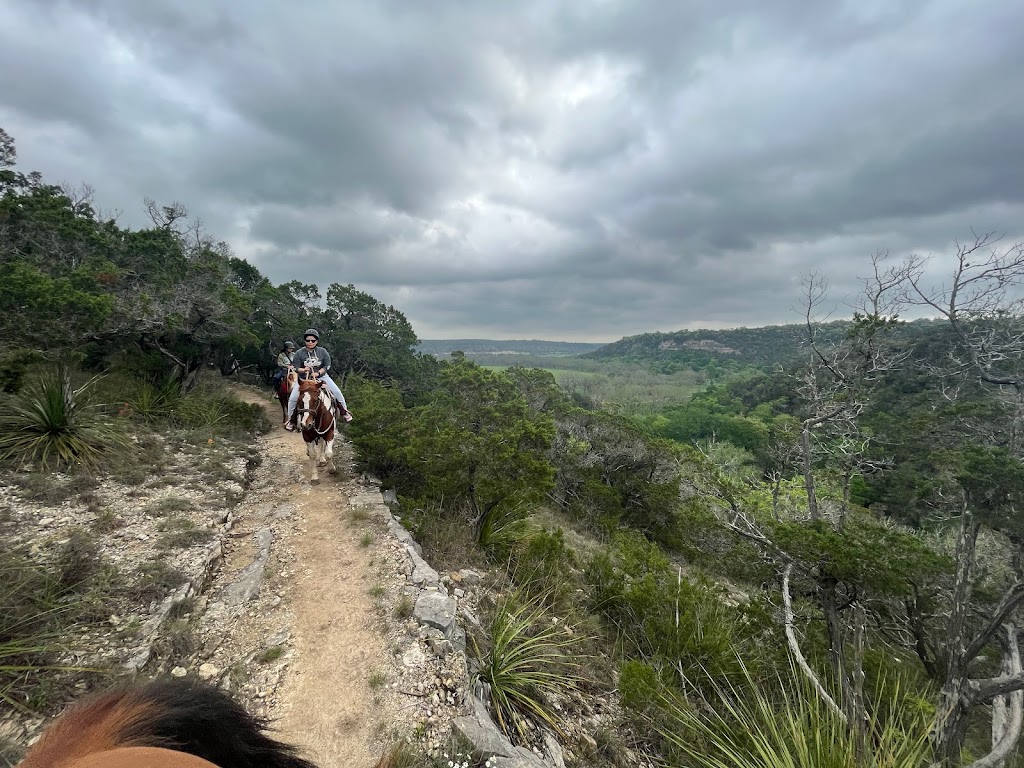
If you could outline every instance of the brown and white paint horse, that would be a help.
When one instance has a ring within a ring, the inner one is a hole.
[[[337,425],[330,395],[321,381],[314,379],[299,381],[299,392],[296,410],[297,426],[306,444],[307,454],[311,460],[311,484],[319,484],[318,466],[326,464],[329,473],[333,475],[336,471],[333,461],[333,445]]]
[[[314,764],[303,758],[295,747],[275,740],[267,735],[267,722],[251,715],[231,697],[212,686],[187,678],[162,680],[123,686],[89,698],[72,706],[47,729],[16,768],[317,768]],[[393,768],[393,755],[384,755],[374,768]]]

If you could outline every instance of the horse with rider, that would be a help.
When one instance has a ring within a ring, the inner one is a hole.
[[[339,421],[352,421],[344,396],[329,375],[331,360],[328,351],[318,347],[319,335],[315,328],[306,329],[303,337],[304,347],[291,357],[288,372],[278,392],[284,413],[284,428],[289,431],[300,430],[311,462],[311,483],[319,484],[318,467],[325,464],[332,475],[336,471],[333,462],[333,445]],[[283,395],[285,384],[289,393],[286,407]]]
[[[299,383],[303,381],[313,381],[320,382],[330,395],[333,402],[329,404],[340,421],[352,422],[352,416],[348,409],[343,393],[328,373],[331,366],[331,356],[327,350],[319,346],[319,333],[315,328],[308,328],[303,335],[304,347],[296,352],[294,342],[286,341],[276,360],[278,369],[273,379],[275,389],[282,407],[283,428],[293,432],[296,428],[296,410],[300,390]]]

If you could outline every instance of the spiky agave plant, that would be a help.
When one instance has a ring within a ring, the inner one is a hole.
[[[581,680],[581,657],[577,652],[581,637],[560,621],[553,621],[541,597],[524,602],[516,594],[499,603],[490,627],[490,640],[488,649],[482,652],[474,637],[473,644],[481,665],[479,676],[490,688],[491,700],[499,726],[509,735],[516,733],[524,739],[529,731],[524,718],[531,717],[561,733],[560,720],[546,702],[552,694],[565,693],[577,688]]]
[[[70,373],[64,366],[58,366],[55,370],[42,376],[22,394],[8,402],[5,411],[0,414],[0,459],[34,463],[44,471],[59,468],[81,467],[93,470],[107,453],[124,444],[123,438],[95,400],[95,387],[100,377],[96,376],[75,388]]]
[[[882,718],[876,714],[867,725],[870,736],[865,754],[859,746],[857,736],[836,711],[829,707],[797,671],[769,685],[756,680],[744,666],[745,680],[714,684],[713,700],[697,706],[664,691],[659,696],[667,719],[657,727],[663,738],[679,751],[694,768],[922,768],[930,764],[931,751],[928,739],[932,720],[921,707],[906,706],[909,698],[897,680],[880,687],[881,695],[887,699],[889,716]]]

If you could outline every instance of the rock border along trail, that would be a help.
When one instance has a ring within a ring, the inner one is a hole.
[[[235,511],[220,572],[208,596],[201,624],[206,662],[198,669],[201,677],[226,679],[261,714],[274,720],[279,736],[303,747],[321,768],[372,766],[381,752],[386,729],[397,724],[390,703],[371,687],[371,675],[387,666],[386,642],[371,593],[378,548],[367,544],[366,527],[352,524],[352,498],[366,493],[351,478],[351,456],[346,443],[335,441],[337,476],[323,473],[320,486],[310,485],[305,447],[300,436],[279,429],[280,407],[262,392],[238,386],[236,393],[246,401],[263,406],[276,429],[260,439],[263,463],[256,469],[248,496]]]

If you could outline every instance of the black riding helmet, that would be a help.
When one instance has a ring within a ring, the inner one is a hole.
[[[283,345],[285,349],[295,349],[296,345],[292,342],[290,341],[286,341]]]
[[[304,331],[303,338],[310,336],[314,337],[319,341],[319,332],[315,329],[311,328]]]

